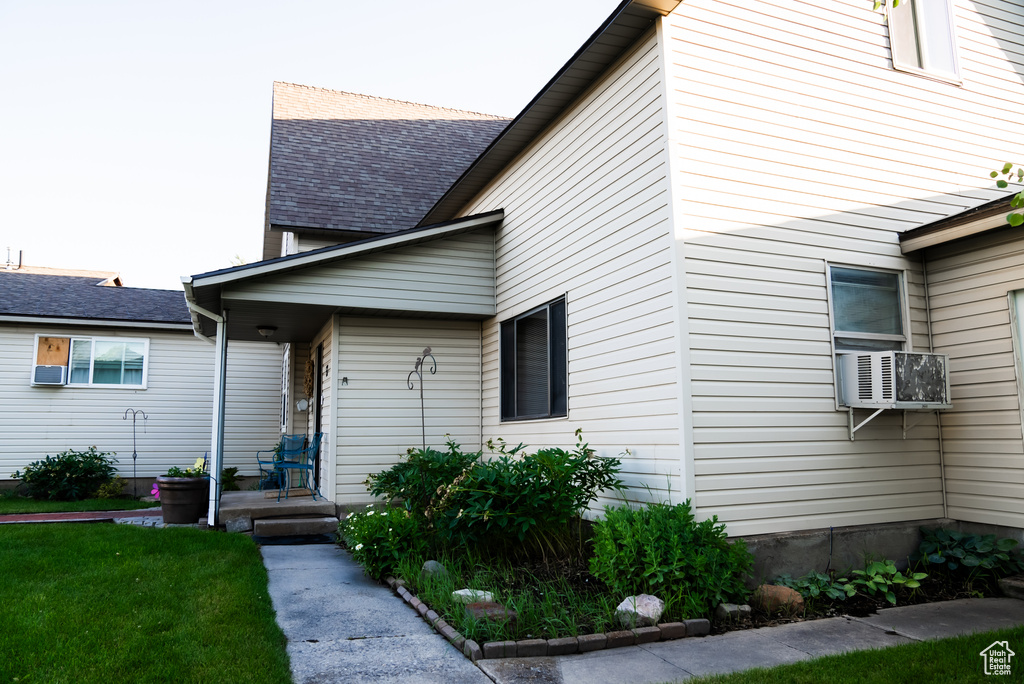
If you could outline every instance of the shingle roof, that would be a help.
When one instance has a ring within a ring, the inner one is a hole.
[[[46,318],[66,318],[102,321],[121,321],[189,324],[191,320],[182,291],[102,286],[97,278],[47,275],[0,270],[0,316],[24,316]]]
[[[385,233],[413,227],[441,195],[508,123],[506,118],[279,82],[275,83],[266,221],[273,226],[365,233]]]

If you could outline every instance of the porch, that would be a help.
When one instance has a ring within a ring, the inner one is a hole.
[[[230,532],[252,533],[253,536],[271,537],[336,534],[339,520],[335,503],[318,496],[314,502],[307,489],[302,497],[296,489],[295,494],[277,501],[277,490],[269,491],[231,491],[222,493],[220,499],[220,522]]]

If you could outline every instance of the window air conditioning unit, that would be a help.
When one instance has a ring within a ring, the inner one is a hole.
[[[67,367],[56,365],[35,365],[33,372],[33,384],[40,385],[64,385],[66,382],[66,377]]]
[[[884,409],[938,409],[951,408],[949,377],[949,360],[947,355],[941,354],[886,351],[865,353],[839,353],[843,405],[853,408]]]

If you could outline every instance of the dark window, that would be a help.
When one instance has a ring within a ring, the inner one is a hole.
[[[503,420],[528,419],[567,415],[566,318],[565,298],[561,298],[501,324],[500,360],[501,368],[501,416]]]

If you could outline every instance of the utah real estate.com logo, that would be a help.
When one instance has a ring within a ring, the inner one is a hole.
[[[996,641],[980,652],[984,662],[984,675],[1011,675],[1011,658],[1016,655],[1009,647],[1008,641]]]

